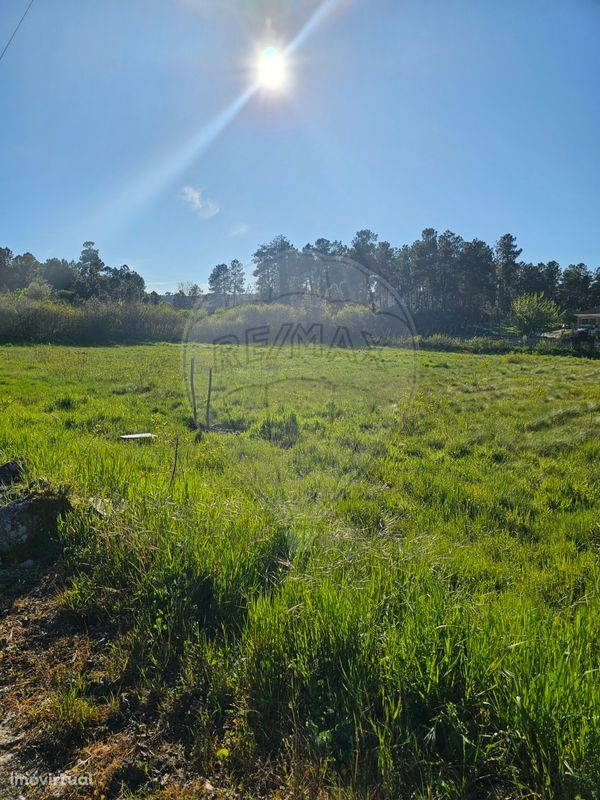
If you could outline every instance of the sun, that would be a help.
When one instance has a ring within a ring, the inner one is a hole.
[[[257,72],[259,85],[265,89],[272,90],[277,90],[283,88],[287,81],[287,69],[284,56],[275,46],[268,46],[260,53]]]

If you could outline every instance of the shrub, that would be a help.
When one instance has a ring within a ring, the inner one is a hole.
[[[292,447],[297,441],[300,435],[299,426],[296,415],[292,412],[288,412],[280,415],[269,415],[250,429],[250,435],[270,441],[279,446],[285,448]]]
[[[528,336],[534,333],[540,333],[551,329],[561,322],[561,311],[553,301],[549,300],[541,293],[525,294],[514,299],[512,303],[512,319],[515,329],[523,336]]]
[[[179,312],[167,305],[155,306],[148,304],[104,303],[89,301],[77,306],[64,302],[5,294],[0,296],[0,343],[44,343],[79,344],[86,345],[144,341],[176,341],[182,338],[186,318],[185,312]]]

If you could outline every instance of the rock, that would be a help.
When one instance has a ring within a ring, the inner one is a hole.
[[[23,468],[24,463],[22,459],[16,459],[0,465],[0,486],[6,487],[21,480],[22,476]]]
[[[35,562],[31,559],[27,559],[20,564],[20,567],[26,569],[30,569],[34,567],[35,566]]]
[[[21,552],[37,540],[47,545],[51,537],[55,532],[58,519],[68,510],[68,503],[65,497],[53,494],[49,490],[42,493],[32,495],[24,499],[14,501],[4,506],[0,506],[0,555],[5,555],[12,551]]]

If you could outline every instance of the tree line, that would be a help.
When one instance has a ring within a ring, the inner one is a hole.
[[[502,235],[493,247],[478,238],[468,242],[450,230],[439,234],[433,228],[425,228],[419,240],[396,248],[367,229],[358,232],[349,246],[322,238],[298,251],[283,235],[258,248],[253,257],[256,291],[264,303],[298,289],[325,293],[340,290],[346,297],[361,291],[359,273],[346,269],[347,259],[357,262],[368,273],[381,276],[414,313],[460,318],[467,321],[500,320],[510,315],[514,300],[520,296],[538,294],[570,314],[600,303],[600,267],[593,272],[583,263],[571,264],[562,270],[556,261],[531,263],[520,260],[521,251],[513,234]],[[363,299],[368,299],[369,284],[367,280],[362,287]],[[358,287],[347,286],[348,281],[358,281]]]
[[[522,251],[514,235],[506,233],[492,246],[480,239],[466,240],[452,231],[439,232],[427,227],[413,244],[394,246],[369,229],[358,231],[349,245],[323,238],[297,249],[283,234],[258,247],[252,258],[254,282],[248,285],[244,265],[238,259],[214,266],[208,281],[209,295],[204,299],[211,308],[226,307],[250,300],[263,303],[288,302],[297,293],[372,302],[374,281],[368,276],[380,276],[426,327],[442,330],[466,323],[499,322],[510,318],[516,298],[535,295],[557,305],[568,319],[577,312],[600,304],[600,267],[594,271],[582,263],[571,264],[562,270],[557,261],[532,263],[521,260]],[[7,248],[0,248],[0,292],[25,292],[34,299],[49,297],[74,302],[89,300],[160,303],[161,299],[156,292],[147,293],[143,278],[127,266],[112,268],[104,264],[93,242],[84,242],[80,258],[75,262],[54,258],[39,263],[31,253],[16,256]],[[202,289],[197,283],[181,285],[175,294],[166,296],[167,301],[179,309],[202,303]],[[361,270],[352,267],[353,263],[360,264]]]
[[[96,299],[102,302],[114,301],[137,302],[146,300],[158,302],[159,296],[147,295],[144,278],[126,265],[115,268],[107,266],[102,260],[94,242],[86,241],[83,246],[79,260],[75,262],[53,257],[41,263],[30,252],[15,256],[9,248],[0,248],[0,292],[24,292],[27,297],[40,300],[50,298],[73,302]]]

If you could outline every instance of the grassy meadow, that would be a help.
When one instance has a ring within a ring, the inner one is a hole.
[[[600,798],[600,436],[600,362],[578,358],[521,354],[493,355],[384,349],[378,359],[345,351],[324,354],[307,349],[272,367],[256,348],[248,362],[230,346],[214,369],[210,432],[192,429],[186,358],[177,344],[84,348],[43,345],[0,347],[0,461],[24,455],[31,483],[42,477],[68,495],[73,509],[60,526],[63,607],[86,623],[114,626],[100,663],[52,689],[63,738],[74,725],[83,737],[95,737],[94,718],[129,686],[158,695],[160,712],[186,744],[191,770],[245,787],[243,796],[274,795],[281,785],[321,788],[333,796],[407,798]],[[203,422],[209,349],[196,344],[198,418]],[[148,431],[156,435],[149,444],[119,441],[119,434]]]

